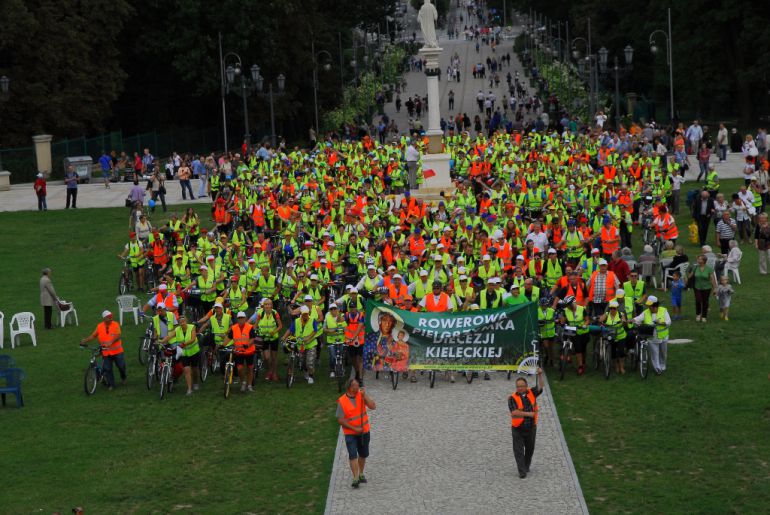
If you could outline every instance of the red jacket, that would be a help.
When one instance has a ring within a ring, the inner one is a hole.
[[[38,196],[42,197],[46,196],[47,192],[46,188],[47,186],[45,179],[41,178],[37,178],[34,184],[34,189],[37,195]]]

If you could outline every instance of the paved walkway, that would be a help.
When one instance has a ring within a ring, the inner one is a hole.
[[[387,377],[366,380],[368,391],[378,405],[370,415],[372,431],[371,456],[366,468],[367,483],[358,490],[352,490],[346,449],[341,438],[338,444],[326,507],[326,514],[379,514],[402,513],[427,514],[504,513],[563,514],[588,513],[548,387],[539,398],[540,411],[536,448],[530,473],[525,480],[519,479],[513,456],[507,400],[513,390],[513,380],[507,381],[504,374],[496,373],[490,381],[476,380],[470,385],[461,380],[454,384],[438,378],[434,389],[429,389],[425,375],[417,384],[402,382],[394,392]]]
[[[79,184],[78,189],[77,205],[78,209],[84,208],[123,207],[133,183],[120,183],[112,183],[110,189],[105,189],[103,183]],[[37,199],[31,183],[25,184],[13,184],[10,191],[0,191],[0,212],[37,210]],[[65,208],[66,202],[66,188],[61,181],[51,183],[47,187],[47,204],[49,210],[61,210]],[[211,199],[182,200],[181,189],[178,181],[166,181],[167,192],[166,201],[170,211],[176,205],[183,203],[207,203]],[[194,194],[198,193],[198,179],[193,179],[192,183]],[[143,180],[142,185],[147,184]],[[145,205],[149,196],[145,200]]]

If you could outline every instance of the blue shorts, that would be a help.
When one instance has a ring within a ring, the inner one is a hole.
[[[108,170],[102,170],[102,175],[105,179],[109,177],[110,175],[110,171]]]
[[[681,307],[682,303],[682,297],[683,296],[680,295],[676,296],[672,296],[671,299],[671,303],[673,307]]]
[[[370,433],[368,432],[361,435],[344,435],[345,439],[345,443],[347,448],[350,460],[357,459],[358,457],[365,458],[369,457],[369,451]]]

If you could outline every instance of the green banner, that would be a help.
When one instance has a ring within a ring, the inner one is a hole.
[[[367,369],[384,371],[391,370],[402,372],[408,370],[517,370],[525,359],[532,354],[532,341],[537,338],[538,332],[536,304],[530,303],[498,309],[445,313],[414,312],[401,310],[388,305],[368,300],[366,307],[366,337],[364,349],[364,362]]]

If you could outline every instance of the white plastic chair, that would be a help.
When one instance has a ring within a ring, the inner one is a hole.
[[[11,349],[15,348],[16,344],[16,338],[23,334],[28,334],[32,340],[33,346],[36,346],[36,337],[34,325],[35,317],[33,313],[29,312],[21,312],[13,315],[13,316],[9,325],[10,333]]]
[[[689,262],[684,262],[674,267],[669,267],[664,270],[666,270],[665,275],[663,279],[663,286],[664,292],[667,288],[668,281],[673,279],[673,272],[678,271],[680,275],[680,278],[685,279],[689,268]]]
[[[723,270],[723,274],[729,277],[729,272],[732,272],[734,281],[738,284],[741,284],[739,269],[740,263],[742,259],[742,254],[741,254],[737,263],[733,264],[729,263],[726,263]]]
[[[4,315],[1,311],[0,314],[0,349],[3,349],[4,345]]]
[[[658,288],[657,284],[657,280],[655,272],[655,268],[657,265],[657,263],[650,261],[646,261],[639,263],[641,266],[641,277],[644,281],[648,278],[652,280],[653,285],[656,289]]]
[[[139,325],[139,314],[141,306],[140,302],[136,296],[132,295],[121,295],[116,298],[116,302],[118,303],[119,319],[121,326],[123,325],[123,313],[133,313],[133,317],[136,325]]]
[[[74,317],[74,325],[79,326],[79,323],[77,313],[73,303],[65,301],[60,299],[59,303],[56,304],[59,315],[59,322],[61,327],[64,327],[70,317]]]

